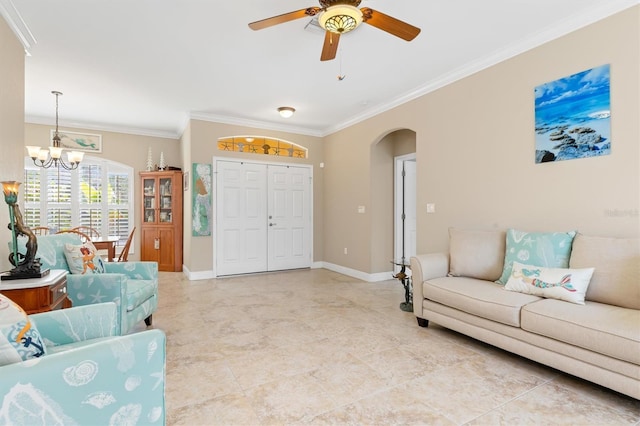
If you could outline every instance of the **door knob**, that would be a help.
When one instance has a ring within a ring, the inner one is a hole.
[[[269,223],[269,226],[274,226],[278,224],[275,223]]]

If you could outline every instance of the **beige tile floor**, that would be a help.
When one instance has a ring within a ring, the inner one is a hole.
[[[402,287],[397,280],[368,283],[323,269],[254,275],[213,280],[187,281],[181,273],[160,273],[160,305],[154,316],[154,327],[166,331],[167,339],[166,405],[168,425],[276,425],[313,424],[350,425],[573,424],[640,424],[640,402],[484,344],[433,324],[426,328],[418,328],[413,314],[401,311],[398,306],[405,296]]]

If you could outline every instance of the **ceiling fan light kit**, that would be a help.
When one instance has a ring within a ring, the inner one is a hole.
[[[338,34],[343,34],[353,30],[359,26],[363,21],[363,15],[361,11],[355,7],[350,5],[338,5],[330,7],[318,17],[319,25],[327,31]]]
[[[249,27],[254,30],[259,30],[301,18],[318,16],[318,23],[325,31],[325,37],[320,60],[322,61],[335,59],[337,51],[340,35],[356,29],[361,23],[365,23],[384,31],[390,34],[408,41],[412,40],[420,33],[421,29],[405,22],[367,7],[357,9],[362,0],[318,0],[321,7],[310,7],[249,23]]]
[[[295,111],[296,110],[292,107],[279,107],[277,110],[282,118],[288,118],[292,117]]]

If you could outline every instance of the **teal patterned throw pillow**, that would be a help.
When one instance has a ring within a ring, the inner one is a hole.
[[[502,275],[496,282],[503,285],[507,283],[511,274],[514,261],[525,264],[542,267],[561,268],[568,268],[573,240],[576,234],[576,231],[551,233],[541,233],[520,231],[513,229],[507,230],[506,245],[506,251]]]

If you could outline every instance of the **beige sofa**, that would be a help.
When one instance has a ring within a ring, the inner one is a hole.
[[[595,268],[587,291],[584,305],[505,290],[504,286],[493,282],[500,277],[505,259],[505,231],[470,231],[451,229],[449,253],[436,253],[411,257],[413,288],[413,307],[419,325],[426,327],[430,321],[498,347],[636,398],[640,400],[640,240],[593,237],[577,234],[573,240],[569,264],[570,268]]]

